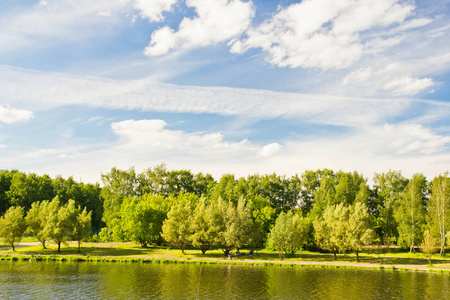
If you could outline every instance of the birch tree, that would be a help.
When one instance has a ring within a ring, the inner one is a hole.
[[[444,174],[434,178],[432,182],[432,192],[430,198],[428,206],[432,224],[434,229],[437,231],[439,237],[440,255],[441,256],[445,255],[446,235],[450,227],[450,180],[448,172]]]

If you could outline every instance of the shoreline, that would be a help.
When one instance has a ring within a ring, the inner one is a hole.
[[[316,261],[307,261],[295,260],[289,261],[283,260],[279,261],[267,260],[248,260],[236,258],[231,260],[225,259],[218,259],[168,258],[135,257],[123,256],[108,256],[62,255],[57,255],[53,254],[49,255],[13,254],[0,254],[0,261],[7,261],[52,262],[72,262],[105,263],[147,263],[170,264],[213,264],[228,265],[265,266],[298,267],[331,268],[336,269],[340,268],[347,269],[360,269],[386,271],[397,271],[420,272],[450,274],[450,269],[442,268],[436,266],[410,265],[400,265],[382,264],[366,263],[362,262],[358,263],[341,261],[328,261],[324,262]]]

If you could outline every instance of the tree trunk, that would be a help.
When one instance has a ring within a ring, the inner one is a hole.
[[[13,243],[12,245],[12,248],[15,253],[15,248]]]
[[[357,262],[361,262],[359,260],[359,253],[357,250],[356,253]]]
[[[336,251],[333,252],[334,258],[334,260],[337,260]]]
[[[80,253],[81,244],[81,240],[79,240],[78,243],[78,253]]]
[[[46,249],[45,242],[45,240],[43,240],[42,243],[43,249]]]
[[[61,242],[56,243],[58,244],[58,248],[57,252],[60,252],[60,246]]]

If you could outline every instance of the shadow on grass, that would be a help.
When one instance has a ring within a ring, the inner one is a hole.
[[[155,250],[155,248],[143,248],[138,245],[133,245],[105,246],[100,246],[89,244],[81,246],[80,252],[78,252],[77,245],[69,244],[71,245],[67,245],[61,246],[61,251],[57,252],[57,245],[47,245],[47,249],[44,249],[40,246],[35,246],[17,249],[16,253],[32,255],[68,255],[101,256],[115,256],[119,257],[134,256],[144,256],[151,255]]]

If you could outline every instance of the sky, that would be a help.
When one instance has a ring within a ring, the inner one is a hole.
[[[322,168],[360,172],[370,180],[376,173],[398,170],[405,176],[422,173],[430,179],[450,169],[450,0],[400,0],[140,0],[17,0],[0,2],[0,168],[68,177],[85,182],[95,183],[113,167],[124,169],[133,167],[139,172],[162,163],[169,169],[184,169],[211,174],[217,179],[226,172],[240,176],[275,173],[288,176]]]

